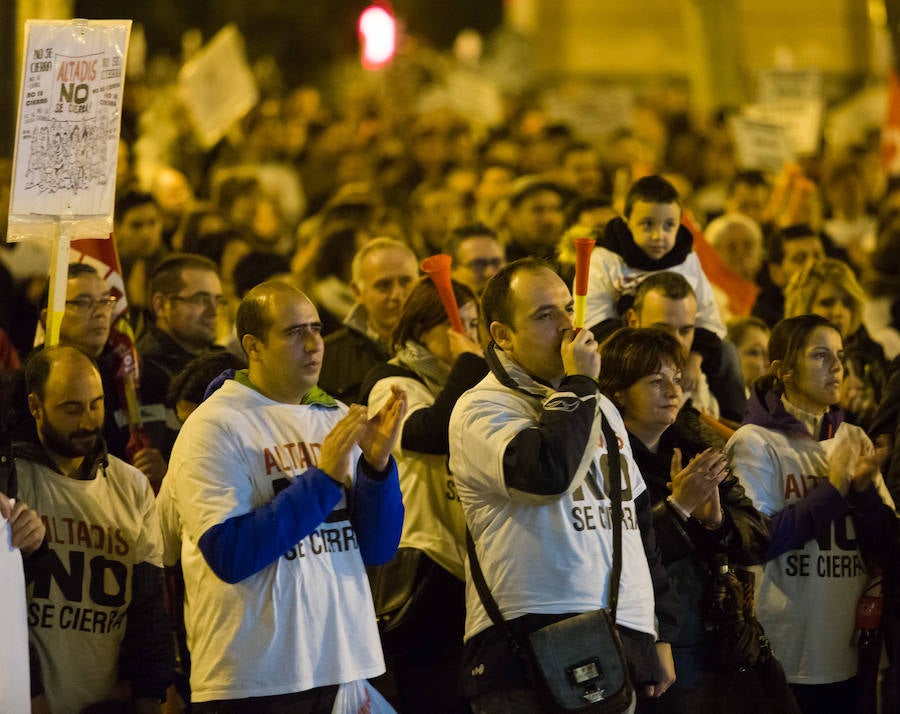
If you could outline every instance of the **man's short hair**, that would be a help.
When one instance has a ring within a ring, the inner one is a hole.
[[[97,269],[93,265],[86,263],[69,263],[67,273],[67,281],[81,276],[91,274],[99,276]],[[49,298],[50,281],[48,280],[42,291],[40,299],[40,309],[48,308]]]
[[[167,399],[170,404],[175,405],[182,400],[200,404],[210,383],[224,371],[230,369],[246,369],[246,361],[228,350],[216,350],[197,357],[189,362],[172,380],[167,391]]]
[[[187,270],[209,271],[218,275],[218,268],[214,262],[208,258],[197,254],[187,253],[174,253],[163,259],[152,272],[149,283],[149,293],[150,297],[158,293],[165,295],[175,295],[187,285],[182,276],[183,272]]]
[[[583,212],[606,208],[614,210],[612,197],[605,195],[594,195],[592,196],[586,196],[573,199],[566,208],[564,228],[567,230],[577,224],[580,216]]]
[[[792,224],[778,231],[775,231],[769,235],[766,246],[766,256],[768,261],[775,264],[779,264],[784,260],[785,250],[784,252],[785,243],[795,240],[813,238],[817,238],[821,240],[821,235],[808,224]]]
[[[265,344],[268,332],[274,323],[270,307],[270,299],[273,292],[282,290],[300,293],[296,289],[284,282],[275,280],[262,283],[252,288],[241,301],[236,312],[235,327],[237,337],[243,348],[243,337],[248,334],[258,339]]]
[[[672,300],[680,300],[689,297],[696,297],[695,291],[683,275],[669,271],[664,271],[647,276],[636,289],[633,306],[634,311],[639,314],[646,296],[652,292],[659,292],[666,298]]]
[[[362,264],[365,258],[370,254],[377,251],[393,249],[407,252],[413,261],[418,262],[414,252],[406,243],[392,238],[384,237],[379,237],[368,242],[354,255],[351,267],[352,280],[354,284],[360,282],[362,278]]]
[[[624,210],[624,217],[629,218],[635,203],[639,201],[647,203],[676,204],[680,207],[680,197],[674,186],[666,179],[658,175],[652,175],[641,178],[633,183],[626,196]]]
[[[482,223],[473,223],[453,228],[444,242],[443,251],[451,256],[455,265],[457,261],[460,245],[468,239],[486,237],[499,242],[498,236],[494,230]]]
[[[80,349],[72,345],[58,345],[51,347],[47,347],[33,351],[26,360],[23,369],[27,393],[34,393],[43,401],[45,386],[54,365],[60,358],[83,358],[96,369],[96,362]]]
[[[129,190],[116,199],[114,213],[114,219],[116,223],[122,222],[128,212],[137,207],[147,204],[152,204],[158,208],[158,204],[151,193],[137,190]]]
[[[286,256],[265,251],[251,251],[240,258],[234,267],[233,280],[236,295],[241,299],[255,286],[273,278],[277,275],[291,272],[290,261]]]
[[[516,208],[527,198],[537,193],[547,191],[555,193],[559,196],[560,200],[564,203],[569,192],[559,184],[551,180],[534,175],[526,175],[520,177],[514,181],[510,189],[508,201],[511,208]]]
[[[508,263],[489,279],[482,294],[482,312],[485,325],[489,328],[492,323],[496,321],[512,327],[511,282],[515,275],[521,272],[536,272],[544,270],[556,273],[551,264],[541,259],[533,257],[526,257]]]

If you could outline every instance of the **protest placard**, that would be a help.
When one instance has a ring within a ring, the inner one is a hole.
[[[635,100],[634,92],[631,88],[622,86],[601,86],[590,84],[576,84],[556,88],[546,93],[544,103],[547,114],[551,121],[560,121],[572,127],[580,137],[589,140],[598,140],[606,138],[617,130],[631,127],[633,122],[632,114]]]
[[[782,126],[770,123],[752,120],[744,116],[737,115],[730,118],[732,132],[734,136],[737,162],[740,168],[746,170],[759,170],[777,172],[781,169],[784,163],[793,159],[793,155]]]
[[[106,238],[112,230],[123,89],[131,20],[28,20],[25,24],[26,35],[15,140],[8,236],[8,240],[43,239],[53,241],[46,344],[56,345],[63,311],[70,241],[75,238]]]
[[[757,99],[758,103],[770,103],[785,100],[805,100],[822,101],[824,97],[822,73],[819,68],[787,68],[775,67],[760,70],[758,76]]]
[[[178,81],[178,93],[188,112],[200,143],[206,148],[211,148],[226,134],[234,123],[248,113],[258,103],[259,95],[256,82],[245,56],[243,39],[236,25],[230,24],[222,28],[204,48],[182,67]]]
[[[798,156],[810,156],[819,154],[824,110],[823,102],[819,100],[797,99],[795,100],[781,100],[776,102],[752,104],[743,107],[741,112],[743,116],[754,121],[777,125],[783,128],[792,152]]]

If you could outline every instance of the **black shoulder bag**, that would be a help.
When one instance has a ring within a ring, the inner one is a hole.
[[[503,617],[480,568],[471,534],[467,531],[467,545],[472,579],[483,605],[492,622],[503,632],[515,653],[523,659],[531,680],[548,711],[563,713],[617,714],[628,711],[634,695],[622,646],[615,624],[621,563],[622,517],[620,460],[616,435],[601,414],[603,432],[607,447],[611,489],[613,545],[613,563],[609,578],[609,599],[607,608],[579,614],[541,628],[520,638],[516,636]]]

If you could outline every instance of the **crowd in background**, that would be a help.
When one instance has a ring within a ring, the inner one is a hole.
[[[488,125],[446,108],[419,112],[414,100],[451,60],[406,58],[375,80],[354,82],[348,91],[291,84],[271,69],[258,75],[260,102],[212,150],[201,149],[175,89],[175,73],[163,63],[126,87],[117,175],[114,232],[131,322],[141,360],[147,442],[130,445],[124,402],[116,395],[116,351],[107,344],[114,301],[97,273],[70,267],[63,342],[89,347],[102,375],[108,417],[103,429],[110,453],[134,464],[165,495],[166,470],[179,429],[221,371],[243,367],[247,349],[235,327],[239,305],[253,289],[274,277],[307,294],[317,309],[325,344],[318,387],[339,400],[381,408],[398,379],[418,409],[418,421],[403,430],[399,474],[445,470],[451,410],[459,397],[489,373],[484,350],[492,337],[477,308],[491,277],[512,261],[533,256],[545,260],[571,289],[575,271],[574,237],[597,237],[591,284],[596,299],[607,250],[641,275],[609,269],[611,313],[588,310],[598,343],[622,327],[661,327],[677,339],[656,335],[658,360],[647,373],[680,373],[677,390],[692,394],[692,422],[676,436],[642,423],[627,391],[648,375],[639,371],[604,392],[623,414],[640,469],[663,469],[647,482],[653,503],[666,501],[668,478],[697,456],[714,477],[734,516],[711,512],[708,492],[686,511],[707,529],[726,528],[729,554],[747,564],[773,561],[807,540],[795,534],[767,550],[758,536],[764,517],[787,528],[739,461],[724,477],[724,457],[703,456],[740,433],[727,449],[729,460],[753,451],[739,429],[747,403],[771,406],[759,380],[772,375],[772,360],[796,359],[797,345],[824,326],[842,361],[838,404],[862,453],[866,431],[884,459],[884,502],[900,497],[900,398],[900,186],[883,173],[877,130],[850,146],[828,146],[775,174],[739,167],[726,109],[698,121],[682,102],[653,95],[637,98],[630,120],[609,134],[589,137],[552,116],[537,89],[503,97],[502,119]],[[435,517],[448,528],[441,547],[416,537],[425,517],[406,524],[400,547],[426,554],[411,567],[431,569],[426,609],[403,628],[382,633],[389,670],[396,681],[384,688],[405,711],[420,711],[436,672],[453,673],[462,643],[465,545],[462,511]],[[0,327],[5,333],[3,365],[12,374],[34,349],[46,310],[49,248],[21,242],[0,247]],[[636,205],[677,205],[675,225],[687,247],[678,260],[630,253],[617,227],[627,225],[639,247],[627,194],[640,179],[662,176],[675,198],[638,196]],[[448,253],[465,333],[446,333],[445,314],[418,263],[437,253]],[[653,273],[679,269],[696,253],[703,283],[662,279],[634,292]],[[176,578],[167,585],[184,676],[189,662]],[[446,618],[421,656],[409,657],[419,629],[440,611]],[[684,583],[694,571],[664,542],[661,559]],[[627,347],[627,329],[605,345],[600,377]],[[6,421],[16,437],[28,438],[34,426],[25,407]],[[750,410],[747,423],[772,429],[788,414]],[[673,315],[662,308],[689,305],[687,343]],[[455,676],[433,687],[454,710]],[[0,161],[0,198],[9,194],[12,161]],[[828,320],[799,327],[777,327],[782,320],[812,315]],[[853,505],[854,485],[833,480],[836,490]],[[879,479],[868,473],[855,477],[860,493]],[[734,546],[744,533],[752,534],[753,549]],[[26,401],[23,393],[7,398],[12,411]],[[696,643],[683,644],[678,657],[697,650]]]

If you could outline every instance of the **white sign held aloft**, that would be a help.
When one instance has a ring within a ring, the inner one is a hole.
[[[793,155],[782,126],[765,122],[755,121],[743,116],[733,116],[730,120],[732,130],[735,140],[735,147],[738,166],[745,170],[761,170],[776,173],[780,171],[785,162],[793,160]]]
[[[26,35],[15,140],[8,234],[8,240],[43,239],[53,240],[46,345],[56,345],[65,304],[65,292],[70,241],[77,238],[107,238],[112,231],[115,194],[115,182],[127,51],[131,20],[90,21],[86,20],[52,21],[26,20]]]
[[[64,216],[70,221],[73,237],[106,237],[111,232],[115,190],[115,179],[125,67],[131,21],[47,21],[27,20],[25,26],[26,38],[21,81],[10,208],[9,239],[14,240],[31,237],[53,238],[58,231],[59,220]]]
[[[199,140],[205,147],[210,148],[226,134],[234,123],[250,111],[258,103],[259,95],[255,79],[245,57],[243,40],[236,25],[230,24],[222,28],[203,49],[182,67],[178,81],[179,96],[187,108]]]

